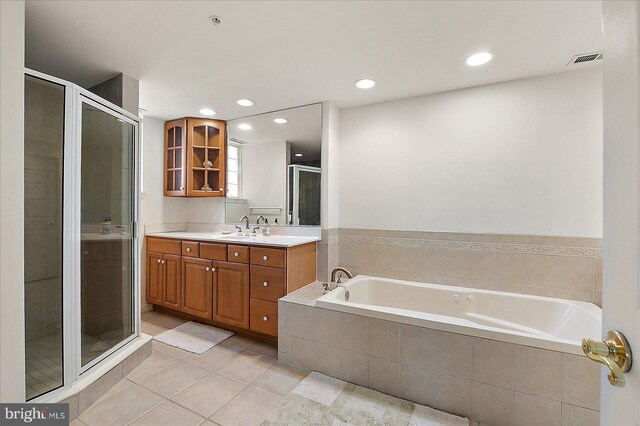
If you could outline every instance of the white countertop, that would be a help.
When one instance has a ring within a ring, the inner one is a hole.
[[[146,236],[187,240],[191,240],[217,242],[232,244],[243,244],[286,247],[292,247],[309,243],[320,241],[320,238],[316,237],[288,236],[278,235],[264,236],[260,234],[256,236],[240,237],[234,233],[225,235],[219,232],[158,232],[156,233],[147,233]]]

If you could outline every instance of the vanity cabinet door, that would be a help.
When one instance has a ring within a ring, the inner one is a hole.
[[[235,326],[247,329],[249,326],[249,267],[247,264],[228,262],[215,262],[217,276],[214,282],[214,320],[218,322]]]
[[[146,302],[154,304],[162,304],[163,274],[163,264],[162,266],[163,254],[152,252],[147,252],[147,267],[146,271],[147,275],[146,280]]]
[[[183,285],[182,298],[182,311],[188,314],[207,319],[213,319],[213,285],[215,274],[215,269],[211,260],[188,257],[182,257],[182,281]]]
[[[164,254],[162,264],[164,268],[164,290],[163,305],[169,308],[179,310],[181,309],[181,257],[177,255]]]

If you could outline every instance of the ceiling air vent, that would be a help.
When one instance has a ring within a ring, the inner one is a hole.
[[[602,59],[603,55],[602,52],[592,52],[594,53],[589,53],[577,55],[572,58],[567,65],[577,64],[596,61]]]

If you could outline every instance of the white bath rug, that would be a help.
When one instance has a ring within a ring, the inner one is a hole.
[[[155,336],[154,340],[179,348],[192,353],[201,354],[233,335],[233,332],[194,322],[188,322]]]
[[[468,426],[470,420],[397,398],[366,388],[332,378],[313,371],[284,399],[280,406],[273,411],[268,419],[261,424],[265,426],[325,425],[330,426],[347,425],[442,426]]]

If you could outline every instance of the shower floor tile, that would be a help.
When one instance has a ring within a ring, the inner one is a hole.
[[[25,350],[26,384],[26,396],[27,400],[31,399],[62,386],[63,379],[62,352],[62,334],[59,330],[57,333],[26,342]],[[84,364],[112,347],[106,343],[82,334],[82,363]]]

